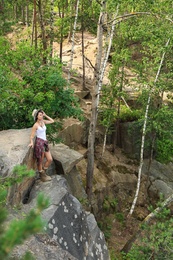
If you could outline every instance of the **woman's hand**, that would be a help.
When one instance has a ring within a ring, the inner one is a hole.
[[[33,147],[33,142],[29,144],[28,147],[34,148]]]
[[[43,116],[46,116],[45,112],[43,110],[42,113],[43,111]]]

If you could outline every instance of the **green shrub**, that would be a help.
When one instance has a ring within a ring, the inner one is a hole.
[[[1,185],[0,186],[0,259],[4,260],[8,259],[12,251],[15,246],[23,243],[23,241],[31,235],[42,231],[45,224],[42,220],[40,215],[41,211],[47,207],[49,202],[44,196],[43,194],[39,194],[37,201],[37,207],[29,212],[26,216],[19,220],[15,219],[11,221],[9,225],[5,229],[5,223],[8,216],[8,212],[6,207],[7,197],[7,188],[8,186],[20,181],[20,183],[25,176],[29,177],[32,175],[32,171],[27,171],[25,166],[21,166],[17,165],[14,169],[15,178],[11,177],[1,178],[0,181]],[[35,259],[28,253],[24,259],[27,260]]]

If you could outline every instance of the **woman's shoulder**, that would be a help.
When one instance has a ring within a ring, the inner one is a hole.
[[[37,130],[37,129],[39,126],[40,125],[36,122],[33,126],[33,128]]]

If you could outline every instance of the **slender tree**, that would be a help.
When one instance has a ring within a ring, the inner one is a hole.
[[[91,201],[92,197],[93,174],[94,170],[94,157],[95,133],[96,129],[97,113],[97,103],[98,105],[97,97],[99,89],[99,84],[101,69],[102,52],[103,46],[103,27],[105,15],[106,2],[102,1],[101,9],[98,23],[97,32],[97,38],[98,44],[97,55],[96,60],[94,77],[95,81],[95,88],[92,95],[92,106],[89,132],[88,141],[87,165],[86,184],[86,192],[88,196],[89,201]]]
[[[53,50],[54,34],[54,0],[51,0],[50,6],[51,4],[50,15],[50,60],[52,60],[53,54]]]
[[[46,34],[44,21],[43,12],[42,0],[38,0],[38,5],[39,21],[41,30],[41,34],[43,47],[43,63],[45,63],[46,65],[47,60],[46,53],[47,49],[47,45]]]
[[[74,23],[72,35],[72,42],[71,53],[70,62],[68,76],[68,80],[70,80],[71,74],[73,63],[74,48],[75,42],[74,40],[75,36],[77,22],[78,16],[79,2],[81,1],[77,0],[76,10]]]
[[[37,9],[36,0],[34,0],[33,16],[32,23],[32,28],[31,41],[31,45],[35,44],[33,45],[35,45],[35,49],[37,49]]]
[[[141,227],[142,227],[145,223],[146,224],[148,225],[151,221],[151,220],[155,218],[158,213],[162,211],[162,210],[170,205],[173,201],[173,194],[171,194],[166,200],[162,202],[160,206],[155,209],[155,210],[145,217],[145,218],[142,223]],[[142,228],[141,228],[126,242],[126,243],[123,247],[121,251],[127,253],[128,253],[136,240],[140,235],[142,231]]]
[[[81,5],[82,18],[81,19],[81,33],[82,37],[81,35],[82,41],[82,59],[83,75],[83,88],[84,90],[86,86],[85,73],[85,56],[84,41],[84,14],[83,16],[84,10],[84,0],[82,0]]]
[[[133,212],[136,204],[139,192],[140,187],[141,177],[144,155],[144,147],[146,132],[146,127],[148,118],[148,114],[150,103],[152,93],[153,89],[150,89],[149,92],[147,104],[145,114],[143,127],[142,136],[141,146],[140,157],[140,161],[138,173],[138,178],[136,191],[134,199],[129,213],[129,216],[132,215]],[[160,74],[164,59],[165,55],[165,51],[162,56],[158,70],[154,81],[154,86],[155,86],[157,81]],[[170,41],[170,39],[168,39],[168,40],[165,47],[167,47]]]

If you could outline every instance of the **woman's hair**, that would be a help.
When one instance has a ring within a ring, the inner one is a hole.
[[[37,110],[34,116],[34,120],[36,123],[38,115],[40,112],[43,113],[43,111],[44,110],[40,109],[38,110]]]

